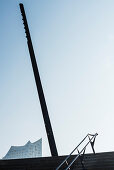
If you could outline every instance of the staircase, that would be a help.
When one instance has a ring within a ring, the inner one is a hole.
[[[4,160],[0,160],[0,170],[114,170],[114,152],[110,152],[98,153],[95,154],[94,145],[97,134],[98,135],[97,133],[93,135],[91,134],[87,134],[83,139],[73,150],[68,156],[55,156],[51,157],[35,158],[20,159]],[[86,148],[87,148],[89,144],[90,144],[93,151],[93,154],[85,154]],[[82,144],[84,143],[84,148]],[[76,151],[77,153],[77,154],[75,153]]]
[[[55,170],[60,163],[67,157],[65,156],[60,156],[58,157],[53,157],[35,158],[26,159],[10,160],[0,160],[0,170]],[[114,152],[105,152],[103,153],[89,154],[85,154],[83,161],[83,163],[85,166],[85,170],[114,170]],[[73,170],[84,170],[82,167],[80,160],[79,158],[73,165],[70,169]],[[74,155],[72,155],[69,160],[70,161],[76,156]],[[64,169],[64,165],[61,169],[61,170]]]

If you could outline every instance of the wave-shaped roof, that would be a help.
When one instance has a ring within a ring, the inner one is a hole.
[[[15,159],[26,158],[41,157],[42,155],[42,138],[32,143],[29,141],[24,145],[22,146],[11,146],[9,150],[5,156],[4,155],[3,159]]]

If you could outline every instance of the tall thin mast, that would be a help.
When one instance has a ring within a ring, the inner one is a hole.
[[[50,120],[47,108],[45,99],[42,86],[39,73],[37,65],[34,51],[31,38],[28,25],[25,12],[23,4],[18,4],[20,5],[21,15],[22,13],[22,18],[23,22],[26,35],[28,47],[30,55],[30,57],[31,61],[34,74],[36,84],[37,88],[37,90],[39,98],[42,111],[44,121],[47,134],[49,144],[52,157],[53,156],[58,156],[58,154],[55,141],[52,129]]]

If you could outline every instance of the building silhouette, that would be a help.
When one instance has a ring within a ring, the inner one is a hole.
[[[33,143],[32,144],[29,140],[24,146],[11,146],[11,147],[7,153],[3,158],[4,159],[16,159],[29,158],[42,157],[42,138],[37,141]]]

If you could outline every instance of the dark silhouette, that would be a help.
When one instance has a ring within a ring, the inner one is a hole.
[[[36,84],[37,88],[37,90],[39,97],[41,107],[44,121],[45,126],[47,134],[49,144],[52,157],[53,156],[58,156],[58,154],[55,141],[52,129],[50,120],[47,108],[45,99],[42,86],[39,73],[36,61],[33,47],[30,34],[28,25],[25,12],[23,4],[18,4],[20,5],[21,15],[22,13],[22,18],[24,26],[27,39],[28,49],[29,49],[30,57],[31,61],[34,74]]]

